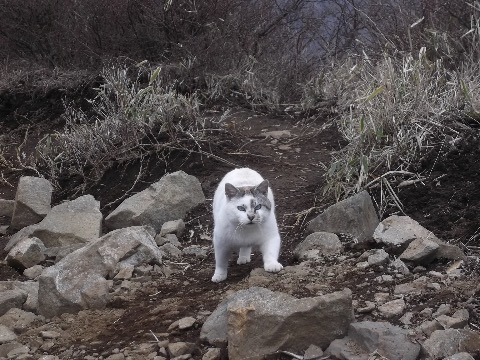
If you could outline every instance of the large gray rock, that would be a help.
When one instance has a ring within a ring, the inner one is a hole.
[[[39,313],[48,318],[64,313],[74,313],[87,308],[100,309],[105,307],[109,300],[109,290],[112,283],[106,279],[112,279],[123,267],[139,265],[145,263],[161,263],[161,253],[155,243],[153,229],[146,227],[130,227],[113,231],[66,256],[55,265],[45,269],[39,279],[38,307]]]
[[[311,233],[316,232],[344,233],[352,235],[361,243],[370,241],[375,230],[379,223],[379,219],[370,196],[365,190],[355,195],[329,207],[325,211],[310,222],[307,227],[307,232]]]
[[[316,297],[299,299],[284,293],[274,292],[264,288],[253,287],[238,292],[224,300],[206,320],[201,331],[200,338],[216,345],[228,343],[229,359],[260,358],[264,355],[272,353],[280,349],[301,352],[305,351],[312,344],[321,347],[325,347],[334,339],[345,335],[349,324],[354,320],[353,313],[351,291],[347,289],[330,294]]]
[[[26,226],[34,224],[39,222],[47,215],[51,208],[51,197],[53,189],[51,183],[47,180],[42,178],[27,176],[20,178],[18,183],[15,200],[11,223],[11,227],[14,229],[20,229]]]
[[[48,215],[39,223],[24,228],[12,236],[10,240],[4,248],[7,252],[18,242],[24,238],[35,237],[39,238],[47,248],[54,247],[66,246],[79,243],[83,244],[98,238],[101,234],[102,221],[103,217],[100,211],[100,203],[90,195],[84,195],[74,200],[64,202],[52,208]]]
[[[168,221],[180,219],[184,217],[188,211],[205,201],[205,197],[198,179],[181,171],[165,175],[160,181],[151,185],[145,190],[136,194],[125,200],[109,215],[105,218],[105,225],[110,229],[117,229],[131,226],[142,225],[148,225],[154,228],[157,233],[161,230],[163,224]]]
[[[40,263],[46,259],[44,253],[46,248],[40,239],[34,237],[32,238],[27,238],[22,240],[13,247],[8,254],[6,258],[7,263],[11,266],[23,270],[29,268]]]
[[[416,360],[420,354],[421,346],[409,340],[408,331],[385,322],[377,322],[365,321],[351,324],[348,332],[348,336],[342,339],[334,340],[327,349],[326,353],[337,359],[357,360],[360,359],[369,359],[369,354],[375,351],[380,355],[390,360]]]
[[[311,259],[315,259],[323,255],[331,255],[338,254],[343,252],[343,246],[338,237],[338,236],[332,233],[320,232],[314,232],[306,237],[306,238],[295,247],[294,251],[294,255],[297,259],[304,260]]]
[[[427,355],[429,359],[441,359],[462,352],[467,352],[475,356],[480,356],[480,335],[477,331],[458,329],[447,329],[445,330],[435,330],[432,334],[423,344],[423,352]]]

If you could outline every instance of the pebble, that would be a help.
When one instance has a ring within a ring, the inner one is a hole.
[[[388,318],[392,317],[397,316],[403,313],[406,307],[405,301],[402,299],[397,299],[388,302],[378,307],[378,309],[382,315]]]

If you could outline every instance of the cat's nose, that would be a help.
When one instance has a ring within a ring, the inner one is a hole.
[[[253,221],[253,220],[255,217],[255,215],[251,215],[247,214],[248,219],[251,221]]]

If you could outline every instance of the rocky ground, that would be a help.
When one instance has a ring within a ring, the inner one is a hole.
[[[480,272],[480,222],[478,214],[480,207],[480,191],[477,185],[480,171],[480,150],[478,128],[472,127],[470,136],[446,148],[433,149],[425,158],[419,171],[426,175],[425,181],[401,188],[397,193],[404,206],[403,214],[397,209],[389,209],[389,214],[408,215],[442,240],[457,246],[467,256],[461,260],[440,258],[423,265],[412,261],[405,270],[393,264],[399,255],[387,249],[386,258],[379,262],[368,256],[382,254],[383,243],[372,243],[359,247],[353,243],[351,237],[340,234],[341,250],[335,254],[299,261],[293,250],[307,236],[307,223],[331,205],[333,200],[322,195],[323,175],[332,152],[340,148],[343,143],[333,124],[322,118],[304,118],[291,116],[265,116],[237,109],[219,126],[227,131],[205,153],[213,152],[213,156],[182,152],[173,154],[166,162],[150,160],[145,181],[136,184],[131,194],[142,190],[162,177],[166,171],[182,170],[198,178],[207,200],[185,217],[186,229],[179,238],[178,249],[184,250],[196,245],[199,252],[185,251],[165,256],[161,267],[138,267],[131,277],[113,280],[112,297],[104,310],[83,310],[77,313],[50,317],[34,316],[13,326],[16,335],[15,346],[0,345],[0,351],[18,359],[69,359],[139,359],[188,358],[201,359],[227,358],[229,352],[223,343],[212,344],[200,334],[202,326],[224,298],[238,291],[258,286],[300,298],[322,296],[348,288],[351,292],[355,321],[384,321],[404,329],[413,344],[424,344],[434,330],[449,328],[465,328],[477,335],[480,330],[479,286]],[[217,183],[226,172],[236,166],[247,166],[257,170],[270,181],[277,201],[277,215],[283,243],[280,261],[286,268],[277,275],[263,272],[259,254],[255,253],[251,264],[237,265],[232,257],[228,279],[216,285],[210,281],[213,271],[211,199]],[[100,203],[101,211],[105,217],[119,204],[117,200],[133,185],[140,164],[131,164],[108,172],[101,184],[88,190]],[[12,268],[4,261],[1,266],[0,281],[27,281],[27,277]],[[78,195],[66,185],[64,190],[54,189],[54,205],[65,199],[75,199]],[[467,350],[476,358],[480,358],[479,340],[473,337],[470,344],[460,346],[455,352]],[[14,199],[16,189],[4,183],[0,196],[4,199]],[[19,172],[6,173],[9,184],[16,184]],[[286,353],[271,353],[268,358],[292,358]],[[6,244],[14,232],[8,229],[2,240]],[[383,358],[372,349],[370,358]],[[43,122],[40,133],[50,128]],[[438,349],[434,358],[444,358]],[[297,349],[297,355],[302,356],[305,349]],[[43,265],[51,265],[48,258]],[[449,333],[447,339],[455,337]]]

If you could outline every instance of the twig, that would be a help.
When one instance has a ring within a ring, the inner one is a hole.
[[[155,338],[156,342],[159,342],[159,340],[155,334],[150,330],[149,331],[154,338]]]

